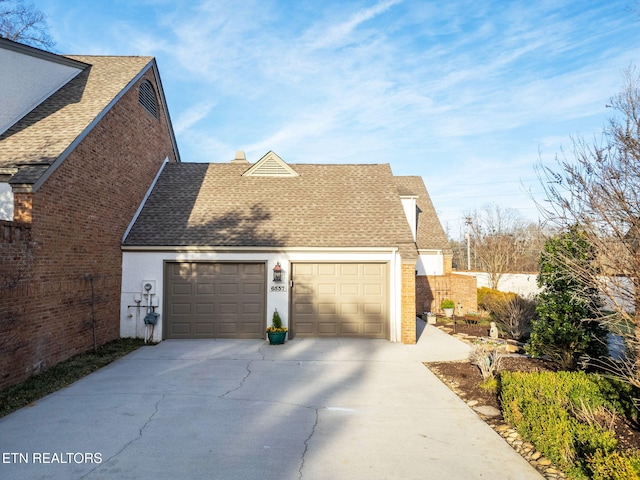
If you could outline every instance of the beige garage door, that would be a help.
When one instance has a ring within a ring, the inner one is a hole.
[[[293,263],[292,268],[292,336],[303,337],[347,337],[388,338],[389,306],[388,265],[380,263]]]
[[[169,339],[188,338],[263,338],[265,329],[265,265],[261,263],[238,263],[168,262],[165,266],[165,302],[164,337]]]

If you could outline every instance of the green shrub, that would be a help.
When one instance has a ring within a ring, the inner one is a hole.
[[[477,289],[477,301],[478,307],[488,312],[491,312],[493,303],[505,303],[511,298],[515,297],[517,294],[510,292],[504,292],[497,290],[492,289],[488,287],[481,287]]]
[[[440,307],[443,309],[455,308],[455,303],[453,300],[449,299],[445,299],[441,301]]]
[[[640,456],[637,454],[626,454],[615,451],[608,453],[598,450],[594,454],[587,458],[587,466],[594,480],[640,480]]]
[[[271,326],[267,327],[266,331],[269,332],[285,332],[287,331],[287,327],[283,327],[282,325],[282,321],[278,311],[275,308],[272,318],[272,322]]]
[[[498,392],[499,387],[499,383],[497,378],[490,378],[483,380],[479,385],[480,388],[488,392],[495,394]]]
[[[273,327],[277,328],[281,328],[282,326],[282,321],[278,311],[277,312],[277,308],[274,312],[272,319],[272,323]]]
[[[607,456],[616,450],[617,444],[614,433],[602,419],[603,413],[626,415],[633,410],[630,387],[622,382],[583,372],[541,372],[537,373],[503,372],[500,379],[500,398],[505,420],[513,425],[524,438],[534,444],[538,450],[573,478],[588,478],[590,459],[594,459],[599,469],[604,469],[609,460]]]
[[[578,368],[580,357],[584,355],[596,358],[606,355],[606,332],[595,319],[599,316],[599,299],[597,286],[585,280],[585,278],[595,278],[597,271],[595,267],[595,251],[585,235],[577,228],[573,228],[547,240],[540,258],[540,272],[538,276],[538,286],[543,289],[538,296],[537,317],[533,322],[533,327],[527,352],[535,356],[544,356],[557,364],[560,369],[571,370]]]

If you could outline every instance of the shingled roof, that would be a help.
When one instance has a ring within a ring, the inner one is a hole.
[[[75,145],[139,77],[155,65],[154,57],[88,56],[68,56],[62,58],[67,58],[88,64],[83,71],[12,126],[0,136],[0,169],[18,169],[10,180],[10,184],[37,188],[38,182],[72,151]]]
[[[398,247],[405,259],[417,256],[416,247],[400,201],[389,164],[362,165],[308,164],[288,164],[297,175],[285,176],[242,176],[251,166],[247,163],[168,163],[165,167],[139,215],[123,243],[124,246],[213,247]]]
[[[422,178],[418,176],[396,176],[394,179],[397,185],[398,191],[402,195],[413,195],[418,197],[416,201],[418,212],[416,242],[419,250],[443,250],[446,254],[451,252],[448,240],[427,191]]]

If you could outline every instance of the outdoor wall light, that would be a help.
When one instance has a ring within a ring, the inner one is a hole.
[[[276,282],[281,282],[282,280],[282,269],[280,263],[281,262],[277,262],[273,269],[273,281]]]

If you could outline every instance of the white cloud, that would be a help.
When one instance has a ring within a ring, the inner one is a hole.
[[[587,135],[600,130],[607,113],[603,106],[621,83],[621,69],[640,56],[638,25],[626,9],[626,0],[583,2],[531,2],[403,0],[302,2],[209,0],[177,2],[154,0],[122,2],[121,10],[85,3],[69,10],[61,0],[50,0],[47,12],[57,36],[63,35],[74,53],[149,54],[157,56],[183,160],[228,161],[237,149],[244,149],[255,160],[271,149],[291,161],[330,162],[389,162],[397,173],[423,175],[443,210],[455,215],[493,194],[514,204],[519,203],[518,180],[530,174],[540,151],[551,157],[577,132]],[[458,189],[455,184],[477,182],[477,186]]]
[[[325,32],[310,44],[310,49],[336,48],[348,42],[351,34],[362,24],[385,12],[393,6],[401,2],[403,0],[386,0],[378,3],[372,7],[360,10],[351,16],[347,21],[327,27]]]
[[[184,132],[200,121],[208,116],[215,106],[215,102],[211,101],[206,101],[195,105],[185,110],[181,110],[179,115],[173,125],[176,133],[180,134]]]

